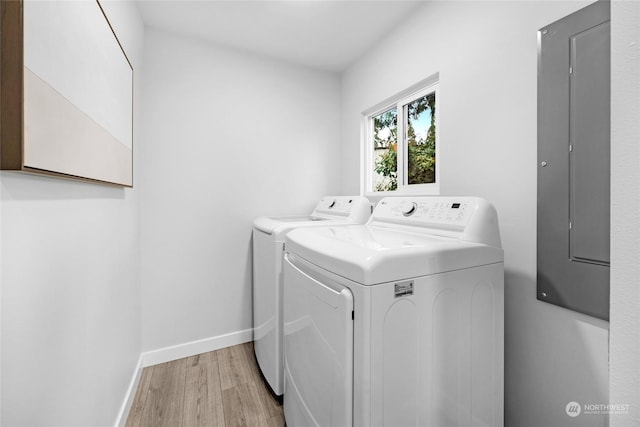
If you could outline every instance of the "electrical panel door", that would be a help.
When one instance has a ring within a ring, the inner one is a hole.
[[[537,299],[607,320],[609,316],[610,154],[610,49],[609,2],[599,1],[539,30],[538,107],[538,164]]]

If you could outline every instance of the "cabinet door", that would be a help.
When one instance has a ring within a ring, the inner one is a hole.
[[[608,2],[597,2],[541,29],[539,35],[538,118],[538,272],[537,277],[538,299],[607,320],[609,313],[610,143],[610,35]]]

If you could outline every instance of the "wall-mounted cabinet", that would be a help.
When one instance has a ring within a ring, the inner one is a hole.
[[[95,1],[24,1],[1,1],[0,137],[2,170],[22,171],[127,186],[133,186],[132,156],[133,70],[99,2]]]

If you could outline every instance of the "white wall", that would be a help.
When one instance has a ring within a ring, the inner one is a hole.
[[[142,196],[142,250],[143,350],[150,351],[191,343],[195,341],[213,339],[207,346],[217,346],[216,338],[231,333],[239,340],[251,339],[252,316],[251,279],[251,240],[252,221],[256,216],[309,213],[321,195],[339,190],[340,123],[339,82],[337,75],[297,67],[151,29],[146,34],[143,116],[144,140],[140,184]]]
[[[612,151],[611,203],[612,239],[611,244],[612,266],[611,277],[610,398],[612,404],[629,405],[628,412],[612,415],[610,426],[615,427],[640,427],[640,262],[640,169],[640,66],[640,2],[616,1],[611,3],[612,23]]]
[[[105,426],[114,424],[138,362],[141,340],[139,270],[139,188],[126,189],[11,173],[1,172],[1,231],[2,241],[1,264],[2,412],[1,425],[6,426]],[[130,2],[102,2],[137,73],[141,71],[141,53],[143,41],[143,27],[136,8]],[[135,174],[139,170],[137,160],[138,146],[134,146]],[[134,140],[138,141],[136,120]],[[136,89],[136,112],[139,97]]]
[[[537,29],[589,4],[584,2],[434,2],[426,5],[374,49],[347,70],[343,77],[343,115],[342,124],[344,193],[359,190],[359,171],[351,166],[359,164],[360,114],[366,109],[436,72],[440,72],[439,127],[441,182],[441,193],[445,195],[479,195],[493,202],[498,210],[505,257],[505,425],[523,427],[571,426],[603,426],[604,415],[584,415],[574,419],[565,414],[565,405],[572,402],[608,404],[608,323],[536,300],[536,127]]]

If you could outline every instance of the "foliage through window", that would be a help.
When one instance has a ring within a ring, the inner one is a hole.
[[[388,191],[397,189],[397,111],[395,107],[392,109],[384,112],[373,118],[374,158],[374,169],[375,173],[374,178],[375,191]]]
[[[371,178],[366,191],[393,191],[418,186],[423,189],[437,185],[436,153],[437,145],[437,125],[436,110],[437,86],[432,85],[421,91],[405,97],[367,116],[368,126],[367,145],[371,151],[368,157],[368,170]]]

